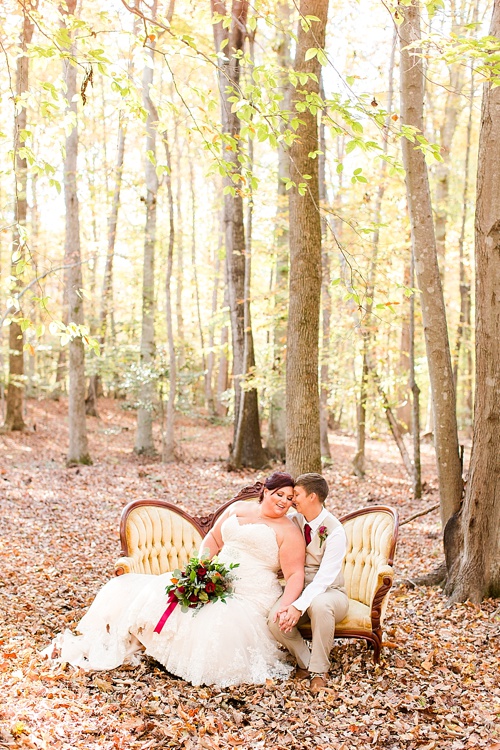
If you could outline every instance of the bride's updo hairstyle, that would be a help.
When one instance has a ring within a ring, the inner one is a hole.
[[[283,487],[295,487],[295,482],[293,478],[290,474],[283,472],[275,472],[266,478],[262,486],[259,497],[259,502],[262,502],[264,495],[264,490],[266,489],[272,492]]]

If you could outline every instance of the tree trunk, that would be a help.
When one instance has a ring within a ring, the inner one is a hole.
[[[321,328],[322,340],[320,364],[320,448],[323,461],[329,462],[331,458],[331,453],[328,436],[328,414],[330,341],[331,319],[330,268],[330,258],[327,240],[328,225],[323,212],[321,218],[322,252],[321,315]],[[326,174],[326,153],[325,126],[322,118],[320,125],[319,136],[320,153],[318,157],[318,169],[320,206],[325,212],[327,201]],[[321,78],[320,85],[321,96],[324,100],[324,93]]]
[[[243,370],[245,375],[251,372],[255,366],[251,320],[250,298],[251,294],[251,269],[253,218],[253,195],[251,186],[248,187],[248,192],[245,259],[244,310],[244,347]],[[248,418],[248,411],[258,410],[257,399],[257,390],[245,388],[241,392],[239,413],[232,456],[230,460],[235,468],[239,468],[243,462],[244,447],[249,437],[245,435],[244,426]],[[248,147],[249,163],[250,169],[253,169],[254,158],[253,141],[249,139]],[[251,61],[254,61],[254,31],[249,37],[249,53]],[[266,462],[259,436],[260,449],[262,453],[262,465]],[[251,450],[257,454],[259,446],[255,445]]]
[[[84,321],[83,299],[80,291],[83,285],[82,276],[80,239],[79,206],[77,191],[78,130],[76,125],[77,109],[77,68],[66,60],[63,64],[68,110],[75,115],[75,125],[66,139],[66,152],[64,166],[64,188],[66,217],[65,250],[64,262],[66,266],[65,279],[67,292],[69,325],[82,326]],[[69,342],[69,384],[68,405],[69,437],[68,464],[82,463],[91,464],[87,438],[85,410],[85,355],[82,337],[78,332]],[[68,15],[74,15],[77,0],[67,0]],[[71,54],[75,54],[76,50],[72,47]]]
[[[414,499],[420,499],[422,494],[421,467],[420,436],[420,390],[416,381],[415,368],[415,296],[413,293],[410,298],[409,339],[409,387],[412,394],[411,428],[413,440],[413,493]],[[415,261],[412,246],[410,270],[410,287],[414,289],[415,283]]]
[[[286,193],[285,179],[289,177],[289,160],[284,144],[278,143],[278,166],[277,207],[275,225],[275,239],[276,253],[274,295],[274,305],[276,313],[273,322],[272,338],[273,342],[273,381],[276,385],[270,400],[267,448],[270,455],[283,461],[285,457],[286,447],[286,401],[285,380],[286,352],[286,320],[282,308],[288,284],[288,254],[289,224],[288,197]],[[277,65],[286,72],[291,68],[290,37],[288,30],[290,23],[290,8],[288,0],[280,0],[277,9],[277,16],[280,22],[277,37]],[[291,103],[291,87],[288,76],[285,72],[280,78],[280,88],[283,98],[281,107],[286,112],[290,111]]]
[[[221,417],[226,417],[228,409],[226,403],[222,402],[222,397],[228,389],[229,385],[229,365],[228,358],[229,326],[223,322],[220,335],[220,347],[219,366],[217,380],[217,398],[216,407],[217,415]],[[227,262],[224,258],[224,292],[223,307],[229,309],[229,297],[227,279]]]
[[[154,365],[155,348],[154,331],[154,277],[158,179],[154,164],[146,156],[145,169],[146,195],[146,217],[143,268],[142,312],[140,354],[140,372],[141,384],[139,390],[139,406],[137,414],[137,426],[134,449],[136,453],[150,455],[155,453],[153,434],[154,385],[152,369]],[[150,152],[155,160],[156,150],[156,141],[154,124],[156,111],[152,102],[150,89],[153,81],[153,68],[145,65],[143,75],[143,101],[147,113],[146,130],[146,151]],[[154,42],[150,40],[148,52],[153,67],[154,64]],[[154,0],[153,17],[156,13],[156,0]]]
[[[185,363],[185,339],[183,309],[184,261],[184,235],[182,203],[183,170],[181,164],[182,145],[178,140],[178,124],[177,117],[174,117],[174,140],[176,148],[176,215],[175,219],[176,227],[176,316],[178,351],[177,358],[178,370],[182,369]]]
[[[443,294],[438,265],[427,168],[423,154],[408,138],[402,138],[403,161],[406,172],[406,187],[417,282],[421,295],[422,312],[433,404],[435,444],[440,492],[442,528],[459,507],[462,491],[461,464],[459,454],[456,413],[456,402]],[[406,50],[407,45],[421,38],[419,8],[417,4],[399,9],[406,17],[400,29],[401,59],[401,115],[403,123],[415,127],[420,134],[424,131],[423,107],[424,95],[424,79],[419,49]]]
[[[450,186],[449,181],[450,175],[452,143],[457,124],[459,113],[459,99],[462,83],[462,65],[452,64],[450,68],[450,81],[447,89],[443,119],[440,129],[439,140],[443,161],[439,163],[436,168],[437,185],[436,190],[436,216],[435,221],[436,245],[442,280],[444,277],[445,254],[446,248],[446,237]],[[453,23],[453,29],[457,32],[457,25]]]
[[[190,196],[191,198],[191,217],[192,221],[191,230],[191,258],[195,295],[196,308],[202,366],[204,381],[204,394],[206,407],[209,408],[210,400],[210,383],[208,377],[208,373],[205,349],[205,339],[203,330],[197,267],[196,238],[196,200],[195,181],[193,169],[193,159],[190,157],[189,164]]]
[[[241,395],[241,380],[246,374],[244,370],[245,328],[245,236],[243,214],[243,199],[240,191],[233,195],[228,192],[224,197],[226,261],[228,268],[228,284],[233,350],[233,375],[235,400],[234,411],[235,418],[233,445],[236,437]],[[231,174],[240,173],[239,152],[240,121],[233,111],[230,99],[234,93],[238,94],[240,75],[239,53],[243,51],[249,0],[233,0],[231,10],[231,27],[224,29],[222,21],[213,25],[216,52],[224,51],[224,60],[219,61],[219,84],[223,132],[230,148],[225,151],[225,159],[230,165]],[[244,437],[241,456],[241,465],[257,468],[262,467],[266,460],[261,441],[257,394],[253,388],[247,394],[241,430]],[[228,15],[225,0],[211,0],[212,12],[217,12],[224,16]],[[251,328],[247,333],[250,349],[249,365],[252,363],[253,339]],[[225,187],[235,187],[230,175],[224,178]]]
[[[175,404],[177,384],[176,355],[174,341],[171,285],[175,239],[174,204],[172,185],[170,151],[166,132],[162,135],[166,154],[166,161],[168,169],[166,179],[169,213],[169,239],[167,259],[166,281],[165,285],[166,291],[166,316],[169,357],[169,395],[167,404],[166,423],[163,441],[162,459],[165,463],[175,461],[175,435],[174,431],[175,417]]]
[[[500,596],[500,306],[500,205],[498,199],[500,187],[500,88],[494,88],[491,80],[484,84],[478,159],[475,235],[476,253],[475,265],[476,273],[476,379],[473,441],[468,480],[463,507],[448,531],[449,546],[446,550],[449,575],[446,588],[454,601],[472,600],[479,603],[483,598]],[[500,37],[500,0],[494,0],[490,37]]]
[[[114,189],[110,214],[108,220],[108,238],[106,258],[101,296],[101,302],[97,327],[98,333],[97,338],[102,351],[106,344],[108,320],[112,304],[113,284],[113,274],[114,254],[116,239],[118,215],[120,204],[120,198],[126,138],[126,124],[120,116],[118,131],[118,139]],[[97,401],[100,390],[100,374],[95,374],[90,379],[86,405],[87,414],[98,416]],[[129,74],[131,74],[131,64],[129,64]]]
[[[15,116],[14,127],[15,176],[16,184],[15,207],[15,223],[12,244],[12,277],[16,279],[14,287],[10,290],[13,296],[20,291],[22,272],[25,261],[25,243],[24,234],[27,216],[27,159],[20,156],[19,150],[22,146],[20,132],[26,129],[27,119],[26,102]],[[9,373],[6,403],[6,414],[3,429],[9,431],[22,431],[26,427],[23,414],[24,402],[24,337],[19,323],[14,320],[9,325]],[[16,97],[21,98],[29,89],[29,59],[26,54],[27,46],[31,41],[34,28],[26,8],[24,8],[23,27],[20,38],[21,53],[17,60],[16,81]]]
[[[411,389],[409,383],[410,357],[411,341],[410,326],[412,296],[405,305],[401,323],[400,352],[398,367],[398,374],[400,379],[400,383],[397,390],[399,406],[397,408],[397,418],[403,432],[405,433],[411,431],[412,419],[412,410],[410,393]],[[411,270],[411,244],[409,241],[410,251],[410,258],[408,263],[405,263],[403,282],[406,287],[411,286],[410,282]]]
[[[4,421],[6,411],[5,398],[5,389],[2,377],[0,384],[0,418]],[[2,233],[0,231],[0,283],[3,288],[3,281],[4,277],[3,270],[4,245]],[[3,339],[3,335],[4,329],[2,325],[0,332],[0,372],[4,373]],[[0,179],[0,205],[4,206],[4,195],[2,182]]]
[[[290,148],[290,177],[297,186],[291,188],[289,198],[290,222],[290,274],[286,382],[286,469],[294,476],[304,472],[321,472],[318,373],[319,314],[321,293],[321,222],[319,208],[318,160],[308,155],[318,151],[318,117],[307,108],[299,115],[302,122],[297,131],[298,136]],[[292,95],[297,103],[305,102],[306,96],[319,94],[320,64],[316,56],[306,62],[305,53],[310,47],[323,49],[328,11],[328,0],[301,0],[296,52],[294,70],[298,73],[314,73],[316,80],[310,78]],[[303,19],[311,15],[320,19],[306,24]],[[309,175],[311,179],[305,180],[303,175]]]
[[[215,363],[215,317],[217,313],[218,303],[218,293],[220,281],[221,267],[221,259],[220,255],[223,242],[223,233],[221,226],[218,242],[215,248],[214,257],[213,261],[215,270],[214,274],[211,307],[211,315],[209,329],[207,364],[207,378],[209,390],[209,397],[208,404],[210,417],[214,417],[217,413],[214,392],[213,379]]]
[[[471,75],[470,106],[467,127],[464,172],[464,183],[462,201],[462,219],[458,244],[459,248],[459,280],[460,302],[460,315],[456,338],[453,367],[455,387],[458,401],[459,369],[462,345],[465,350],[465,358],[463,397],[464,422],[469,431],[472,423],[472,358],[470,336],[471,338],[471,281],[464,248],[465,244],[465,232],[467,216],[469,172],[471,146],[472,124],[475,85],[474,80],[474,72],[471,64]]]

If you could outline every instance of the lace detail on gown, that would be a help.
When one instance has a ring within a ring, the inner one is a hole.
[[[89,669],[110,669],[134,658],[133,653],[144,647],[146,653],[164,665],[168,671],[196,685],[214,684],[220,687],[241,684],[262,684],[269,678],[286,679],[293,667],[286,663],[267,627],[267,614],[282,592],[276,573],[279,567],[279,552],[274,529],[264,524],[241,524],[233,514],[222,525],[223,548],[218,557],[223,563],[237,562],[240,566],[235,569],[234,593],[227,601],[210,603],[199,610],[183,613],[178,606],[167,621],[161,633],[154,633],[154,628],[167,606],[165,588],[171,577],[170,573],[158,576],[128,574],[112,580],[102,588],[78,627],[83,636],[74,636],[68,631],[58,637],[62,660]]]

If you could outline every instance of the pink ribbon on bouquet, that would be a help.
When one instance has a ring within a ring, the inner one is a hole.
[[[169,604],[167,608],[161,617],[156,626],[154,630],[155,633],[161,633],[163,627],[177,605],[179,601],[172,590],[169,594]]]

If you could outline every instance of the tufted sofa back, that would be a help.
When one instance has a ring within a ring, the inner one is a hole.
[[[152,574],[156,575],[182,567],[187,563],[190,557],[198,551],[202,540],[202,534],[183,513],[170,508],[149,504],[135,507],[127,514],[122,537],[126,542],[126,549],[125,553],[133,559],[133,572]]]
[[[384,566],[392,565],[394,552],[397,538],[398,522],[396,512],[390,508],[378,506],[357,511],[340,519],[344,527],[347,538],[347,551],[344,563],[344,575],[346,588],[349,598],[370,606],[372,602],[377,582],[378,571]]]

